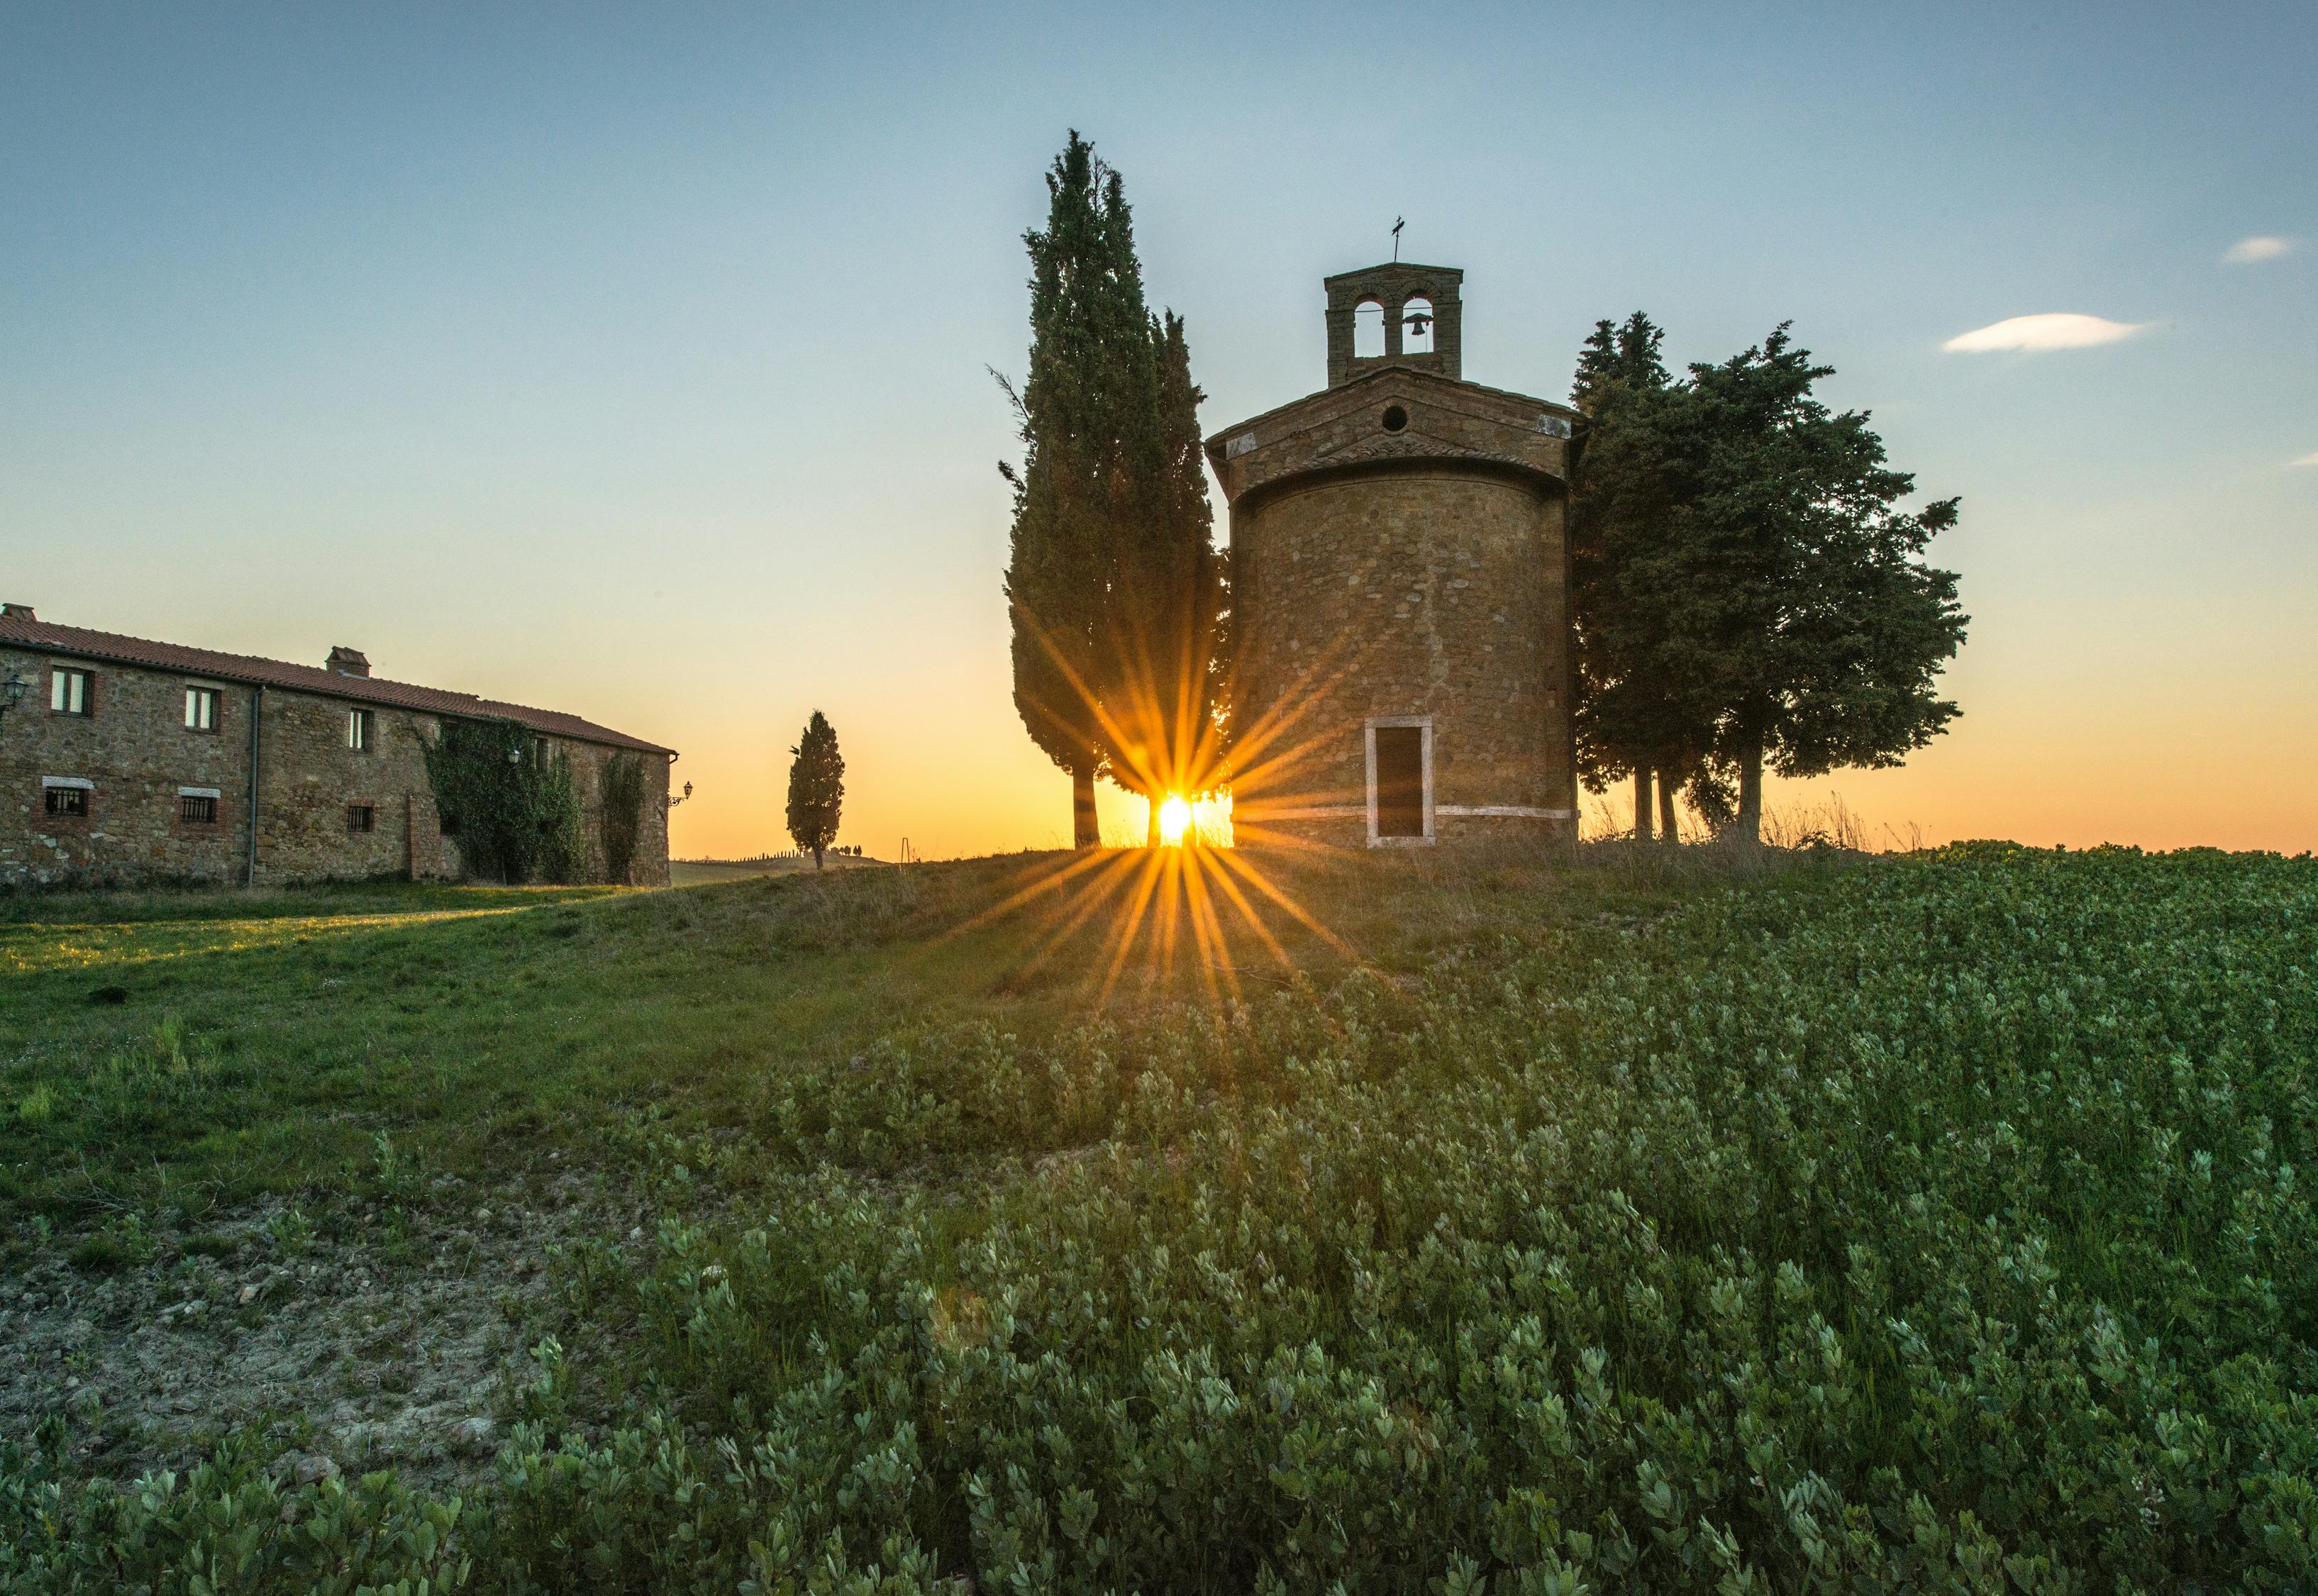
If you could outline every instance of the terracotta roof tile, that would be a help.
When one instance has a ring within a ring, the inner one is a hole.
[[[486,699],[469,694],[339,673],[256,657],[226,653],[8,615],[0,617],[0,642],[78,657],[276,687],[441,715],[474,719],[506,718],[548,735],[659,754],[673,754],[672,749],[597,725],[579,716]]]

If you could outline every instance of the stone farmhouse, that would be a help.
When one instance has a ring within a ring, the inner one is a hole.
[[[1567,499],[1573,411],[1564,405],[1462,380],[1461,271],[1397,261],[1326,278],[1327,388],[1214,435],[1205,449],[1230,507],[1234,621],[1240,649],[1234,720],[1242,751],[1234,785],[1234,825],[1241,838],[1377,847],[1574,836],[1577,810]]]
[[[599,794],[606,763],[625,753],[642,760],[643,801],[631,882],[666,885],[668,774],[675,751],[570,715],[373,677],[361,651],[336,647],[319,668],[40,622],[30,605],[0,606],[0,695],[12,679],[23,685],[18,704],[0,718],[0,886],[68,883],[121,884],[164,881],[278,884],[353,878],[459,879],[463,873],[456,837],[445,835],[431,794],[423,752],[446,722],[502,718],[535,732],[535,756],[568,758],[584,806],[594,880],[605,877]]]

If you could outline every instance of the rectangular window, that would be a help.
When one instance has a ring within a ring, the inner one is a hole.
[[[1372,836],[1377,839],[1420,840],[1426,838],[1426,727],[1422,724],[1373,724],[1370,729],[1370,778],[1372,785]]]
[[[216,820],[218,802],[217,797],[205,795],[181,795],[180,800],[180,817],[184,821],[200,824],[211,824]]]
[[[366,804],[348,804],[346,811],[347,831],[351,836],[373,832],[375,826],[375,811],[373,806]]]
[[[93,674],[84,669],[58,667],[51,669],[51,712],[78,715],[90,715],[93,706]]]
[[[214,731],[217,728],[217,692],[213,689],[188,686],[184,695],[184,724],[187,729],[201,731]]]
[[[346,746],[351,749],[358,751],[367,750],[372,745],[373,734],[373,712],[362,709],[355,709],[347,712]]]
[[[47,816],[67,818],[86,818],[89,812],[89,790],[82,787],[61,787],[50,786],[44,790],[44,809]]]

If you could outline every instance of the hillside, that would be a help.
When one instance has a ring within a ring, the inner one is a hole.
[[[2043,853],[1979,845],[1890,861],[1801,860],[1738,876],[1703,856],[1600,848],[1565,868],[1396,857],[1278,872],[1286,907],[1247,887],[1266,934],[1185,923],[1166,971],[1110,950],[1137,897],[1030,892],[1066,861],[1032,856],[635,892],[359,889],[287,897],[0,900],[1,1589],[103,1588],[231,1548],[283,1589],[411,1576],[490,1590],[1390,1590],[2305,1588],[2318,1571],[2318,1238],[2304,1177],[2318,1143],[2318,863],[2258,856]],[[166,1464],[175,1476],[125,1497],[109,1483]]]

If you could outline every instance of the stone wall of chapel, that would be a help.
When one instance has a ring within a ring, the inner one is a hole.
[[[1460,466],[1408,462],[1393,470],[1318,479],[1236,507],[1233,525],[1235,614],[1242,631],[1237,731],[1245,749],[1234,802],[1254,840],[1263,827],[1336,842],[1364,841],[1369,718],[1432,716],[1434,808],[1575,809],[1575,786],[1568,715],[1567,557],[1562,498],[1537,483]],[[1568,822],[1442,815],[1435,827],[1440,840],[1501,830],[1568,831]]]

